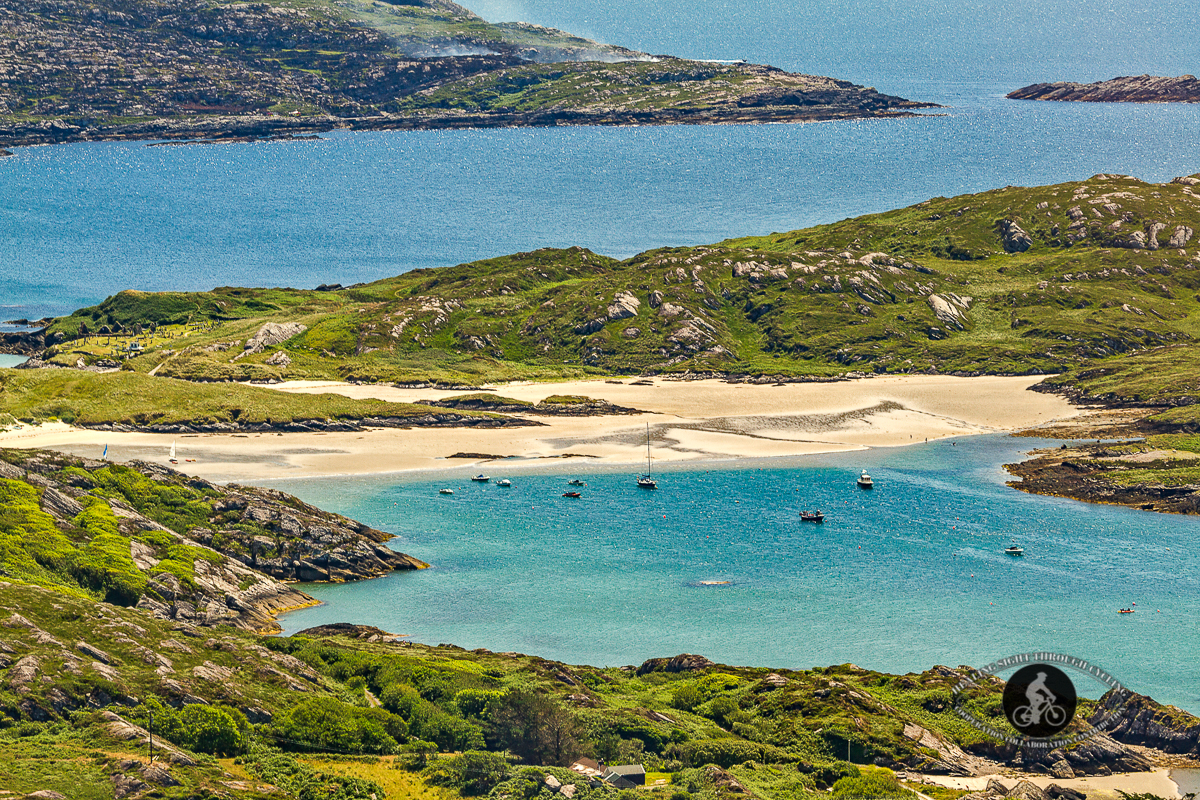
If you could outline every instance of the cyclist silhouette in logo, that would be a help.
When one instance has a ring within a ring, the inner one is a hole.
[[[1044,720],[1046,725],[1056,728],[1065,722],[1066,712],[1062,707],[1056,705],[1057,697],[1046,685],[1047,673],[1038,671],[1036,678],[1030,682],[1025,691],[1025,696],[1029,704],[1017,708],[1013,713],[1013,721],[1016,726],[1023,729],[1037,725]]]

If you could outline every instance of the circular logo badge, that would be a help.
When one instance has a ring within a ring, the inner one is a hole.
[[[1023,736],[1040,739],[1053,736],[1066,729],[1076,713],[1077,695],[1073,683],[1063,671],[1049,664],[1035,663],[1022,667],[1008,679],[1003,695],[1003,709],[1009,723]]]

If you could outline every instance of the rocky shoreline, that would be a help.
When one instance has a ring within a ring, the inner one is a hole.
[[[242,423],[236,421],[205,423],[194,422],[146,425],[129,425],[117,423],[90,425],[76,423],[76,427],[98,431],[155,433],[162,434],[300,432],[353,432],[376,428],[439,428],[444,427],[505,428],[542,426],[541,422],[515,417],[480,417],[446,413],[404,417],[366,417],[359,419],[311,419],[280,422]]]
[[[102,141],[158,141],[202,143],[239,143],[265,141],[314,141],[314,135],[336,130],[359,131],[406,131],[546,127],[673,125],[712,125],[794,123],[858,119],[888,119],[918,116],[913,109],[938,108],[936,104],[895,99],[896,104],[873,107],[874,103],[845,99],[828,104],[812,103],[787,105],[735,106],[688,109],[626,110],[559,109],[529,112],[467,112],[442,110],[406,115],[391,114],[359,117],[314,116],[299,118],[260,115],[199,117],[188,119],[161,119],[122,124],[100,125],[57,119],[0,125],[0,148]]]
[[[579,402],[547,402],[535,403],[511,402],[507,398],[497,397],[493,399],[481,397],[460,399],[450,398],[439,400],[419,400],[417,404],[459,410],[508,414],[525,414],[545,416],[570,416],[574,417],[597,416],[637,415],[649,413],[638,409],[619,406],[605,400],[580,397],[572,399]],[[541,424],[531,421],[527,422],[534,425]]]
[[[117,517],[119,534],[129,538],[127,554],[146,585],[135,606],[155,617],[199,627],[231,626],[260,633],[279,633],[277,614],[317,604],[315,599],[290,584],[298,582],[348,582],[378,577],[392,572],[425,569],[429,564],[384,546],[393,536],[336,513],[326,512],[277,490],[235,485],[221,487],[153,463],[133,461],[121,466],[44,451],[0,451],[0,479],[36,486],[40,509],[62,529],[76,525],[94,491],[107,492],[106,501]],[[159,508],[150,493],[171,488],[210,505],[206,522],[181,533],[154,519]],[[192,554],[185,576],[180,578],[179,552]],[[133,497],[113,495],[112,482],[133,492]],[[118,469],[115,476],[100,471]]]
[[[1081,102],[1172,103],[1200,103],[1200,80],[1191,75],[1168,77],[1142,75],[1119,77],[1108,80],[1085,84],[1070,82],[1054,82],[1034,84],[1016,90],[1006,95],[1010,99]]]
[[[1133,468],[1171,467],[1179,463],[1191,464],[1195,462],[1174,462],[1168,457],[1147,461],[1129,462],[1126,455],[1109,444],[1092,444],[1033,451],[1033,457],[1020,463],[1004,465],[1006,470],[1021,480],[1007,482],[1010,487],[1029,493],[1074,499],[1086,502],[1119,505],[1136,509],[1163,513],[1200,514],[1200,485],[1166,485],[1160,482],[1124,484],[1114,479],[1123,471]]]

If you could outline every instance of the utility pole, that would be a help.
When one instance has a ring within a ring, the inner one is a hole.
[[[150,760],[150,764],[153,764],[154,760],[153,728],[153,712],[151,709],[150,712],[148,734],[149,742]]]

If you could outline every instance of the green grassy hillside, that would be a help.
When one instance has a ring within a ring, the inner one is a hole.
[[[229,629],[212,631],[37,587],[1,581],[0,745],[5,755],[0,791],[59,790],[74,798],[111,798],[127,778],[143,782],[148,797],[204,797],[202,788],[235,798],[274,796],[352,800],[383,797],[383,784],[412,796],[554,797],[545,776],[574,785],[587,800],[722,800],[731,796],[779,800],[860,797],[865,784],[874,788],[869,796],[909,797],[886,770],[860,766],[867,762],[937,771],[965,762],[962,747],[984,758],[1011,759],[1017,751],[987,739],[953,713],[951,691],[960,673],[941,667],[919,674],[887,675],[850,665],[802,670],[727,667],[694,656],[651,660],[636,669],[575,666],[524,655],[405,643],[369,628],[344,627],[276,640]],[[560,768],[585,753],[613,764],[640,763],[669,783],[624,796],[609,788],[590,789],[585,778]],[[1066,755],[1078,771],[1134,769],[1145,764],[1140,755],[1112,742],[1077,747]],[[1141,698],[1137,705],[1160,730],[1193,731],[1196,719]],[[993,721],[1001,718],[998,684],[985,683],[968,701],[974,714]],[[160,773],[150,767],[147,729],[154,725]]]
[[[707,246],[661,249],[619,261],[576,248],[525,253],[442,269],[420,270],[366,285],[320,292],[276,289],[227,289],[195,294],[121,294],[55,322],[50,331],[64,339],[50,351],[54,361],[67,364],[111,357],[132,339],[133,326],[177,326],[125,368],[190,379],[254,375],[260,369],[282,377],[459,383],[606,374],[710,372],[791,376],[934,371],[997,374],[1061,373],[1083,393],[1159,401],[1199,394],[1194,343],[1200,327],[1200,261],[1194,232],[1200,229],[1197,177],[1156,185],[1128,177],[1099,175],[1089,180],[1035,188],[1012,187],[955,198],[936,198],[911,207],[799,231],[733,240]],[[234,357],[265,321],[303,323],[305,332],[248,357]],[[270,368],[266,361],[286,352],[288,367]],[[123,334],[96,337],[119,326]]]
[[[100,373],[71,370],[24,370],[0,369],[0,417],[31,423],[54,419],[80,426],[172,431],[184,426],[195,429],[225,430],[250,429],[305,429],[312,426],[375,424],[399,425],[444,424],[500,424],[500,416],[467,411],[450,414],[434,407],[374,400],[354,400],[335,394],[295,396],[245,384],[204,384],[125,371]],[[226,379],[279,377],[277,372],[267,367],[250,375],[226,374]]]

